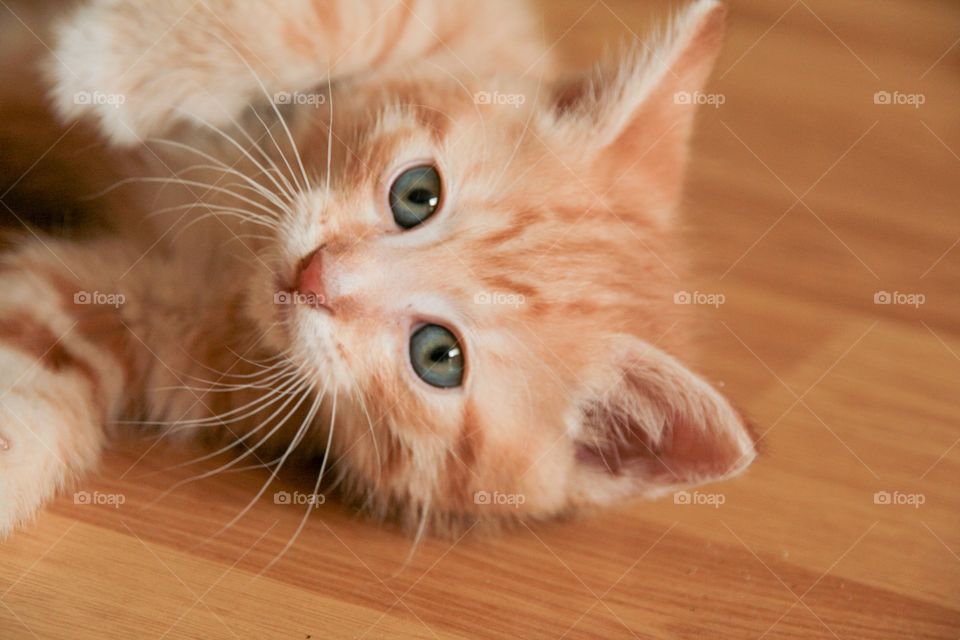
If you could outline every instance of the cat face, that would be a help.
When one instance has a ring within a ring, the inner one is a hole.
[[[532,78],[465,83],[427,72],[336,88],[322,100],[328,109],[305,107],[293,117],[293,133],[311,184],[298,186],[296,207],[284,221],[253,285],[254,312],[274,343],[317,380],[318,389],[337,405],[330,455],[346,473],[347,486],[379,511],[421,518],[428,511],[450,517],[519,516],[544,517],[637,494],[649,495],[737,473],[755,457],[753,444],[739,415],[720,394],[663,350],[676,339],[671,221],[678,195],[693,107],[674,100],[676,93],[700,89],[719,46],[723,10],[707,6],[677,25],[669,44],[650,57],[633,56],[617,67],[549,87]],[[271,305],[277,292],[288,292],[296,304]]]

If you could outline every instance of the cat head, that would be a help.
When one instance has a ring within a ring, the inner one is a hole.
[[[429,69],[363,82],[341,83],[295,113],[291,126],[311,187],[297,190],[296,203],[265,255],[250,294],[250,308],[276,348],[284,350],[337,404],[330,454],[353,492],[380,512],[477,518],[488,516],[546,517],[638,495],[649,496],[738,474],[755,458],[755,446],[742,417],[717,390],[667,352],[676,334],[674,222],[695,106],[676,97],[701,90],[721,45],[724,9],[713,1],[701,1],[675,22],[660,44],[579,77],[548,84],[535,78],[455,79]],[[272,304],[280,292],[294,297],[295,304]]]

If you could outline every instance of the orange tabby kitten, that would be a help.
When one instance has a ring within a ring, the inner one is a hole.
[[[25,239],[0,265],[0,536],[32,517],[65,483],[95,466],[110,424],[172,425],[181,437],[202,437],[237,455],[233,464],[270,461],[270,480],[291,457],[320,456],[351,497],[373,512],[420,526],[517,517],[544,518],[637,495],[650,496],[740,473],[755,459],[755,446],[741,416],[718,391],[667,352],[674,347],[673,277],[660,258],[672,254],[675,220],[694,108],[673,96],[702,89],[721,45],[724,10],[715,0],[698,0],[650,47],[581,77],[555,79],[526,5],[515,1],[407,0],[163,0],[91,0],[60,25],[49,68],[56,108],[64,120],[91,119],[116,149],[124,179],[100,201],[116,222],[110,234],[83,241]]]

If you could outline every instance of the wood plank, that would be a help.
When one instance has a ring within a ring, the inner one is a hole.
[[[744,478],[699,490],[710,504],[632,502],[574,521],[530,525],[493,537],[469,534],[459,540],[426,539],[410,555],[412,541],[389,527],[377,527],[332,501],[314,510],[296,545],[264,572],[299,525],[303,510],[262,499],[231,529],[211,539],[254,495],[266,477],[259,471],[221,475],[185,486],[156,501],[173,483],[214,467],[215,462],[169,470],[192,454],[163,447],[135,441],[117,442],[99,474],[79,489],[124,496],[119,508],[76,504],[66,495],[27,530],[0,546],[0,638],[483,638],[957,638],[960,633],[960,406],[960,117],[960,4],[950,1],[732,0],[728,41],[708,90],[726,96],[720,109],[704,109],[698,123],[684,219],[696,257],[695,274],[676,283],[679,288],[724,294],[724,305],[698,309],[699,366],[757,420],[767,448],[761,460]],[[542,0],[545,31],[571,68],[587,66],[610,44],[644,32],[674,2],[622,0]],[[924,94],[921,108],[874,104],[877,90]],[[924,294],[920,306],[875,304],[880,291]],[[285,472],[276,489],[296,490],[312,470]],[[876,504],[878,492],[922,504]]]

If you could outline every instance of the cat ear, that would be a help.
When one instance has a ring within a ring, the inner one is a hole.
[[[559,128],[567,133],[566,143],[586,152],[593,166],[607,170],[611,180],[619,180],[625,172],[644,171],[654,185],[662,188],[665,205],[674,204],[679,192],[698,94],[708,78],[722,45],[726,8],[715,0],[697,0],[673,22],[659,42],[634,51],[615,64],[603,64],[593,73],[559,85],[553,94]]]
[[[744,419],[716,389],[669,354],[634,337],[623,336],[611,348],[612,357],[596,386],[577,404],[577,466],[583,474],[582,488],[593,501],[608,501],[613,498],[637,494],[654,496],[679,488],[728,478],[744,471],[757,455],[754,440]]]

